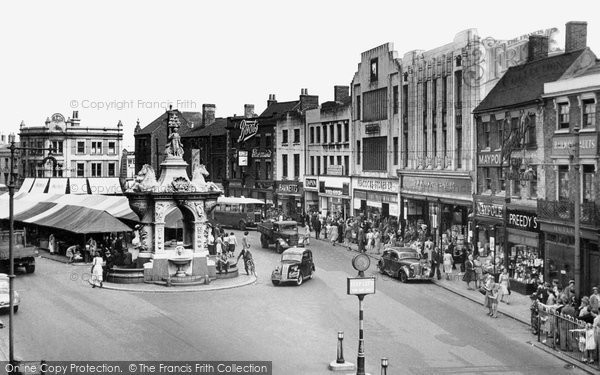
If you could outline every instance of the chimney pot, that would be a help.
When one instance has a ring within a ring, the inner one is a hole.
[[[276,96],[275,94],[270,94],[269,96],[269,100],[267,102],[267,107],[271,106],[273,104],[277,103]]]

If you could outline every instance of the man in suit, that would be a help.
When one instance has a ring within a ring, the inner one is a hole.
[[[442,260],[442,254],[441,256],[440,251],[437,247],[432,250],[431,255],[431,268],[430,277],[434,277],[437,272],[437,279],[439,280],[441,279],[440,264]]]

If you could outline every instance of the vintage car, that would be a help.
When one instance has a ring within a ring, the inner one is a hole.
[[[266,221],[257,225],[257,228],[261,235],[260,239],[262,248],[269,248],[270,244],[275,244],[275,249],[278,253],[282,253],[286,249],[297,246],[299,242],[298,226],[296,221]]]
[[[9,293],[9,279],[7,274],[0,273],[0,310],[8,310],[10,306]],[[20,297],[17,291],[14,291],[13,294],[14,297],[13,302],[13,311],[16,313],[18,310],[20,301]]]
[[[378,263],[378,267],[381,273],[383,273],[393,277],[399,278],[402,283],[406,282],[410,280],[427,280],[431,279],[429,275],[431,270],[429,262],[425,259],[421,259],[419,254],[415,249],[406,247],[391,247],[385,249]]]
[[[280,263],[272,273],[271,278],[273,285],[277,286],[282,283],[289,282],[294,282],[297,286],[301,285],[306,278],[312,278],[315,272],[315,268],[311,250],[301,247],[293,247],[286,250],[282,253]]]

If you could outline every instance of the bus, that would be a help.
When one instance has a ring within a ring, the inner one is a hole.
[[[244,231],[248,227],[255,227],[258,223],[262,222],[265,202],[258,199],[241,197],[219,197],[216,206],[212,212],[212,219],[216,222],[224,226],[234,227]]]

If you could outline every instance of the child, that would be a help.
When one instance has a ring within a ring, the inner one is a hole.
[[[581,361],[590,363],[590,364],[594,363],[593,356],[594,352],[596,349],[596,344],[594,334],[594,330],[592,324],[587,323],[586,328],[582,329],[578,329],[570,330],[570,332],[580,332],[579,345],[579,349],[582,353],[582,357]],[[586,361],[585,351],[587,351],[587,357],[590,358]]]

